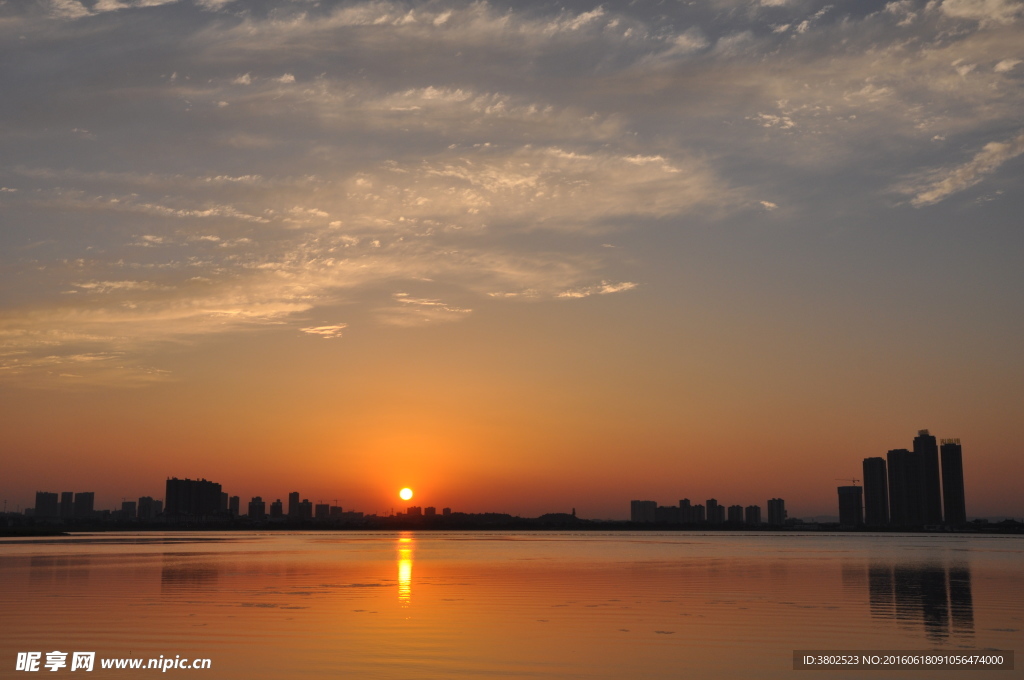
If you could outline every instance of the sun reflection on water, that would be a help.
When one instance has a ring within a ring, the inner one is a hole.
[[[398,595],[400,603],[404,606],[408,606],[411,601],[413,540],[410,533],[402,533],[398,540]]]

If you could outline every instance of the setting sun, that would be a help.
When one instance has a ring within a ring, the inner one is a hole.
[[[403,488],[399,493],[400,498],[407,501],[413,497],[413,493],[412,489],[408,488]]]

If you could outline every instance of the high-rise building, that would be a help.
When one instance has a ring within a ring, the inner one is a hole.
[[[228,512],[228,508],[229,496],[226,492],[222,492],[220,495],[218,507],[218,512],[223,514]]]
[[[58,518],[60,515],[60,506],[58,502],[58,494],[50,492],[41,492],[37,491],[35,498],[35,511],[34,516],[37,518]]]
[[[300,509],[299,511],[300,497],[299,491],[289,492],[288,499],[288,516],[294,519],[299,517]]]
[[[967,520],[966,513],[961,444],[959,439],[944,439],[941,443],[941,463],[944,509],[946,524],[953,525],[965,524]]]
[[[889,499],[886,460],[877,456],[863,459],[863,468],[865,524],[871,527],[886,526],[889,522]]]
[[[231,516],[237,518],[240,514],[240,496],[229,496],[229,512]]]
[[[838,487],[838,495],[840,526],[857,527],[863,525],[863,514],[862,487],[854,485],[852,486],[842,486]]]
[[[728,522],[734,524],[742,524],[744,521],[744,508],[740,505],[734,505],[728,507]]]
[[[137,503],[134,501],[123,501],[121,505],[121,513],[122,519],[130,521],[137,519]]]
[[[300,520],[311,520],[313,517],[313,504],[307,499],[303,499],[298,505],[298,516]]]
[[[913,451],[922,457],[923,475],[921,480],[923,505],[922,512],[923,523],[927,525],[936,525],[942,523],[942,505],[940,479],[940,473],[939,452],[936,438],[927,429],[918,431],[918,435],[913,442]]]
[[[787,513],[784,500],[779,498],[775,498],[767,500],[767,508],[768,522],[769,526],[783,526],[787,517]]]
[[[61,492],[60,509],[60,514],[61,518],[72,518],[74,515],[74,492]]]
[[[319,503],[315,505],[314,515],[317,520],[328,520],[330,517],[330,503],[323,504]]]
[[[283,504],[280,498],[271,503],[270,508],[270,517],[273,519],[279,519],[283,518]]]
[[[137,515],[139,520],[144,521],[149,521],[155,519],[157,513],[155,509],[154,498],[147,496],[138,498],[138,510]]]
[[[656,501],[644,500],[631,500],[631,521],[641,523],[654,523],[656,518],[657,505]]]
[[[75,518],[91,518],[94,513],[94,492],[76,492],[74,496],[74,514]]]
[[[442,509],[442,515],[446,517],[450,517],[452,513],[452,511],[450,507],[446,507]]]
[[[906,449],[895,449],[888,452],[887,459],[890,525],[911,527],[924,525],[924,456]]]
[[[423,514],[421,506],[408,506],[406,514],[409,517],[419,517]]]
[[[706,510],[704,504],[698,504],[692,507],[692,511],[693,523],[701,524],[706,521]]]
[[[707,500],[705,504],[707,521],[711,524],[719,524],[724,522],[724,507],[718,505],[717,500],[712,498]]]
[[[263,521],[266,517],[266,508],[265,503],[260,496],[257,496],[252,498],[248,505],[248,517],[252,520],[256,520]]]
[[[165,492],[166,514],[173,518],[205,518],[217,515],[222,489],[220,484],[205,480],[180,479],[174,477],[167,479]]]
[[[757,526],[761,524],[761,508],[756,505],[752,505],[745,508],[745,523],[749,525],[753,525]]]
[[[160,516],[163,512],[164,505],[162,500],[153,500],[153,506],[154,512],[156,516]]]
[[[429,517],[435,517],[437,514],[436,507],[430,506],[424,508],[424,516]]]
[[[684,524],[690,524],[694,523],[692,507],[689,499],[682,499],[679,503],[680,522]]]

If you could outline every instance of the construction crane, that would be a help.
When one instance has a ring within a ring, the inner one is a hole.
[[[835,478],[837,482],[838,481],[847,481],[852,482],[854,486],[857,486],[858,484],[861,480],[857,479],[841,478]]]

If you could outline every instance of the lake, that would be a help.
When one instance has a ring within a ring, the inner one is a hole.
[[[215,678],[737,678],[792,678],[794,650],[1015,650],[1024,636],[1024,539],[1015,536],[689,532],[451,532],[352,532],[109,533],[28,539],[0,539],[0,604],[4,619],[0,663],[14,677],[18,652],[61,652],[94,651],[98,677],[153,677],[154,670],[101,669],[102,658],[209,658],[210,670],[168,669],[168,675]],[[877,671],[867,677],[934,677],[929,671]],[[865,671],[812,671],[810,677],[862,677]],[[1007,677],[1020,671],[989,671],[981,677]],[[975,672],[953,671],[942,677],[974,676]]]

